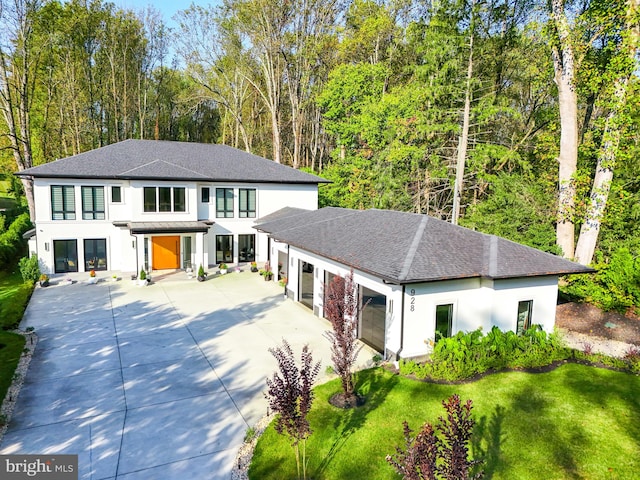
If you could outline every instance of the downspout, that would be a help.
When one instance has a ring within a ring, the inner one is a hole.
[[[400,361],[400,356],[403,350],[404,338],[404,322],[405,318],[404,317],[405,295],[406,285],[403,284],[402,287],[401,312],[400,310],[401,316],[401,326],[400,347],[396,354],[396,361]]]
[[[136,266],[135,277],[136,275],[136,279],[138,275],[140,270],[139,271],[138,252],[137,248],[138,246],[137,237],[133,234],[131,232],[131,228],[130,231],[129,229],[131,238],[132,237],[135,244],[134,248],[135,250]]]

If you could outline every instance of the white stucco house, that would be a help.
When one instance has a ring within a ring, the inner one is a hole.
[[[228,146],[179,142],[144,140],[127,140],[25,170],[17,174],[34,180],[35,228],[29,243],[31,252],[38,256],[42,271],[48,273],[80,272],[92,270],[115,270],[131,272],[171,269],[206,267],[221,264],[267,260],[267,237],[252,228],[256,219],[291,205],[316,210],[318,184],[326,181],[320,178]]]
[[[323,316],[323,288],[336,275],[346,276],[351,270],[358,286],[361,308],[358,333],[359,338],[389,358],[420,358],[429,354],[437,337],[481,328],[486,332],[495,325],[504,330],[519,332],[536,323],[549,333],[554,328],[559,275],[593,272],[590,268],[502,238],[473,231],[425,215],[381,210],[356,210],[329,207],[310,211],[297,208],[286,208],[259,220],[255,228],[269,234],[270,265],[278,265],[278,275],[287,277],[286,293],[288,297],[305,305],[319,316]]]

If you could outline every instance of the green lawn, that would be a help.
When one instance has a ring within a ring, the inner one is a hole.
[[[25,337],[11,332],[0,331],[0,400],[4,399],[7,391],[11,384],[14,372],[19,360],[25,344]],[[3,421],[0,417],[0,423]]]
[[[379,368],[360,372],[357,381],[359,391],[367,396],[367,403],[359,409],[342,411],[328,404],[328,398],[340,389],[338,379],[317,387],[315,404],[309,417],[314,434],[306,441],[309,458],[308,479],[366,479],[379,480],[399,478],[385,460],[385,455],[395,453],[395,446],[402,443],[402,421],[406,419],[415,431],[425,420],[434,423],[444,412],[440,401],[457,392],[463,401],[470,398],[474,403],[474,417],[477,422],[473,440],[474,456],[484,458],[485,479],[636,479],[640,468],[640,376],[575,364],[567,364],[547,373],[507,372],[491,375],[472,383],[461,385],[440,385],[424,383],[391,374]],[[296,478],[293,451],[289,443],[270,426],[257,443],[249,478],[256,480]]]
[[[21,320],[25,309],[33,289],[31,285],[24,283],[20,273],[16,266],[16,271],[11,274],[0,270],[0,330],[4,330],[16,328]]]

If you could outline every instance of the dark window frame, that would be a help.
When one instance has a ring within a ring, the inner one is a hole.
[[[82,220],[106,220],[106,210],[104,192],[104,187],[100,186],[81,186],[82,214]],[[99,208],[98,203],[99,197],[98,192],[101,192],[102,209]],[[87,192],[90,192],[90,198],[87,198]]]
[[[444,304],[440,304],[436,305],[435,318],[435,338],[437,342],[441,338],[448,338],[452,336],[453,332],[453,322],[454,308],[455,308],[453,303],[448,303]],[[443,335],[441,328],[439,330],[439,323],[442,324],[442,319],[439,319],[439,307],[443,307],[447,308],[447,326],[446,330]]]
[[[173,187],[159,186],[151,187],[145,186],[143,189],[143,211],[146,213],[185,213],[187,200],[186,193],[186,187]],[[150,195],[146,196],[153,191],[153,203]]]
[[[201,187],[201,203],[210,203],[211,194],[210,187]]]
[[[234,218],[234,188],[220,187],[216,189],[216,218]]]
[[[250,188],[239,188],[239,218],[255,218],[256,216],[257,204],[257,196],[256,189]],[[251,200],[253,201],[253,208],[251,208]],[[249,197],[252,192],[253,194],[253,198]]]
[[[532,323],[533,305],[533,299],[523,300],[518,302],[518,306],[516,322],[516,334],[521,335],[527,330],[531,327]],[[522,323],[520,317],[526,313],[526,317],[523,318]]]
[[[50,190],[51,196],[51,214],[52,220],[76,220],[75,203],[75,187],[72,185],[52,185]],[[55,189],[60,189],[61,201],[61,209],[56,209],[55,192],[54,194]],[[71,190],[71,195],[66,194]]]
[[[122,187],[119,185],[112,185],[111,188],[111,202],[114,203],[123,203],[122,200]],[[114,193],[118,191],[117,195]]]

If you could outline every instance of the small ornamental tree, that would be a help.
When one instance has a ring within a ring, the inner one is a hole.
[[[325,286],[324,299],[324,313],[334,329],[325,332],[325,336],[331,343],[331,357],[335,371],[340,378],[343,391],[343,403],[355,405],[356,396],[354,392],[354,386],[352,370],[362,346],[357,344],[357,327],[359,307],[356,289],[353,279],[353,270],[344,278],[337,274],[329,284]]]
[[[313,397],[312,385],[320,369],[320,362],[313,363],[312,355],[306,344],[302,349],[300,369],[296,364],[295,356],[288,342],[283,339],[282,347],[270,348],[269,351],[277,361],[280,373],[275,372],[272,378],[266,380],[268,390],[265,396],[269,402],[270,409],[279,415],[275,422],[275,428],[278,433],[287,435],[290,439],[295,452],[297,472],[299,479],[302,470],[302,478],[306,478],[306,440],[312,432],[307,417],[312,405]],[[299,450],[302,443],[302,451]]]
[[[468,400],[463,406],[458,395],[454,394],[448,399],[442,402],[447,414],[447,418],[439,417],[437,431],[442,435],[439,437],[431,424],[425,423],[415,438],[410,437],[412,432],[405,420],[404,427],[405,449],[396,446],[396,455],[387,455],[386,459],[405,480],[467,480],[471,478],[481,478],[484,473],[480,472],[470,478],[470,469],[481,461],[469,459],[469,444],[475,422],[471,417],[472,401]]]

